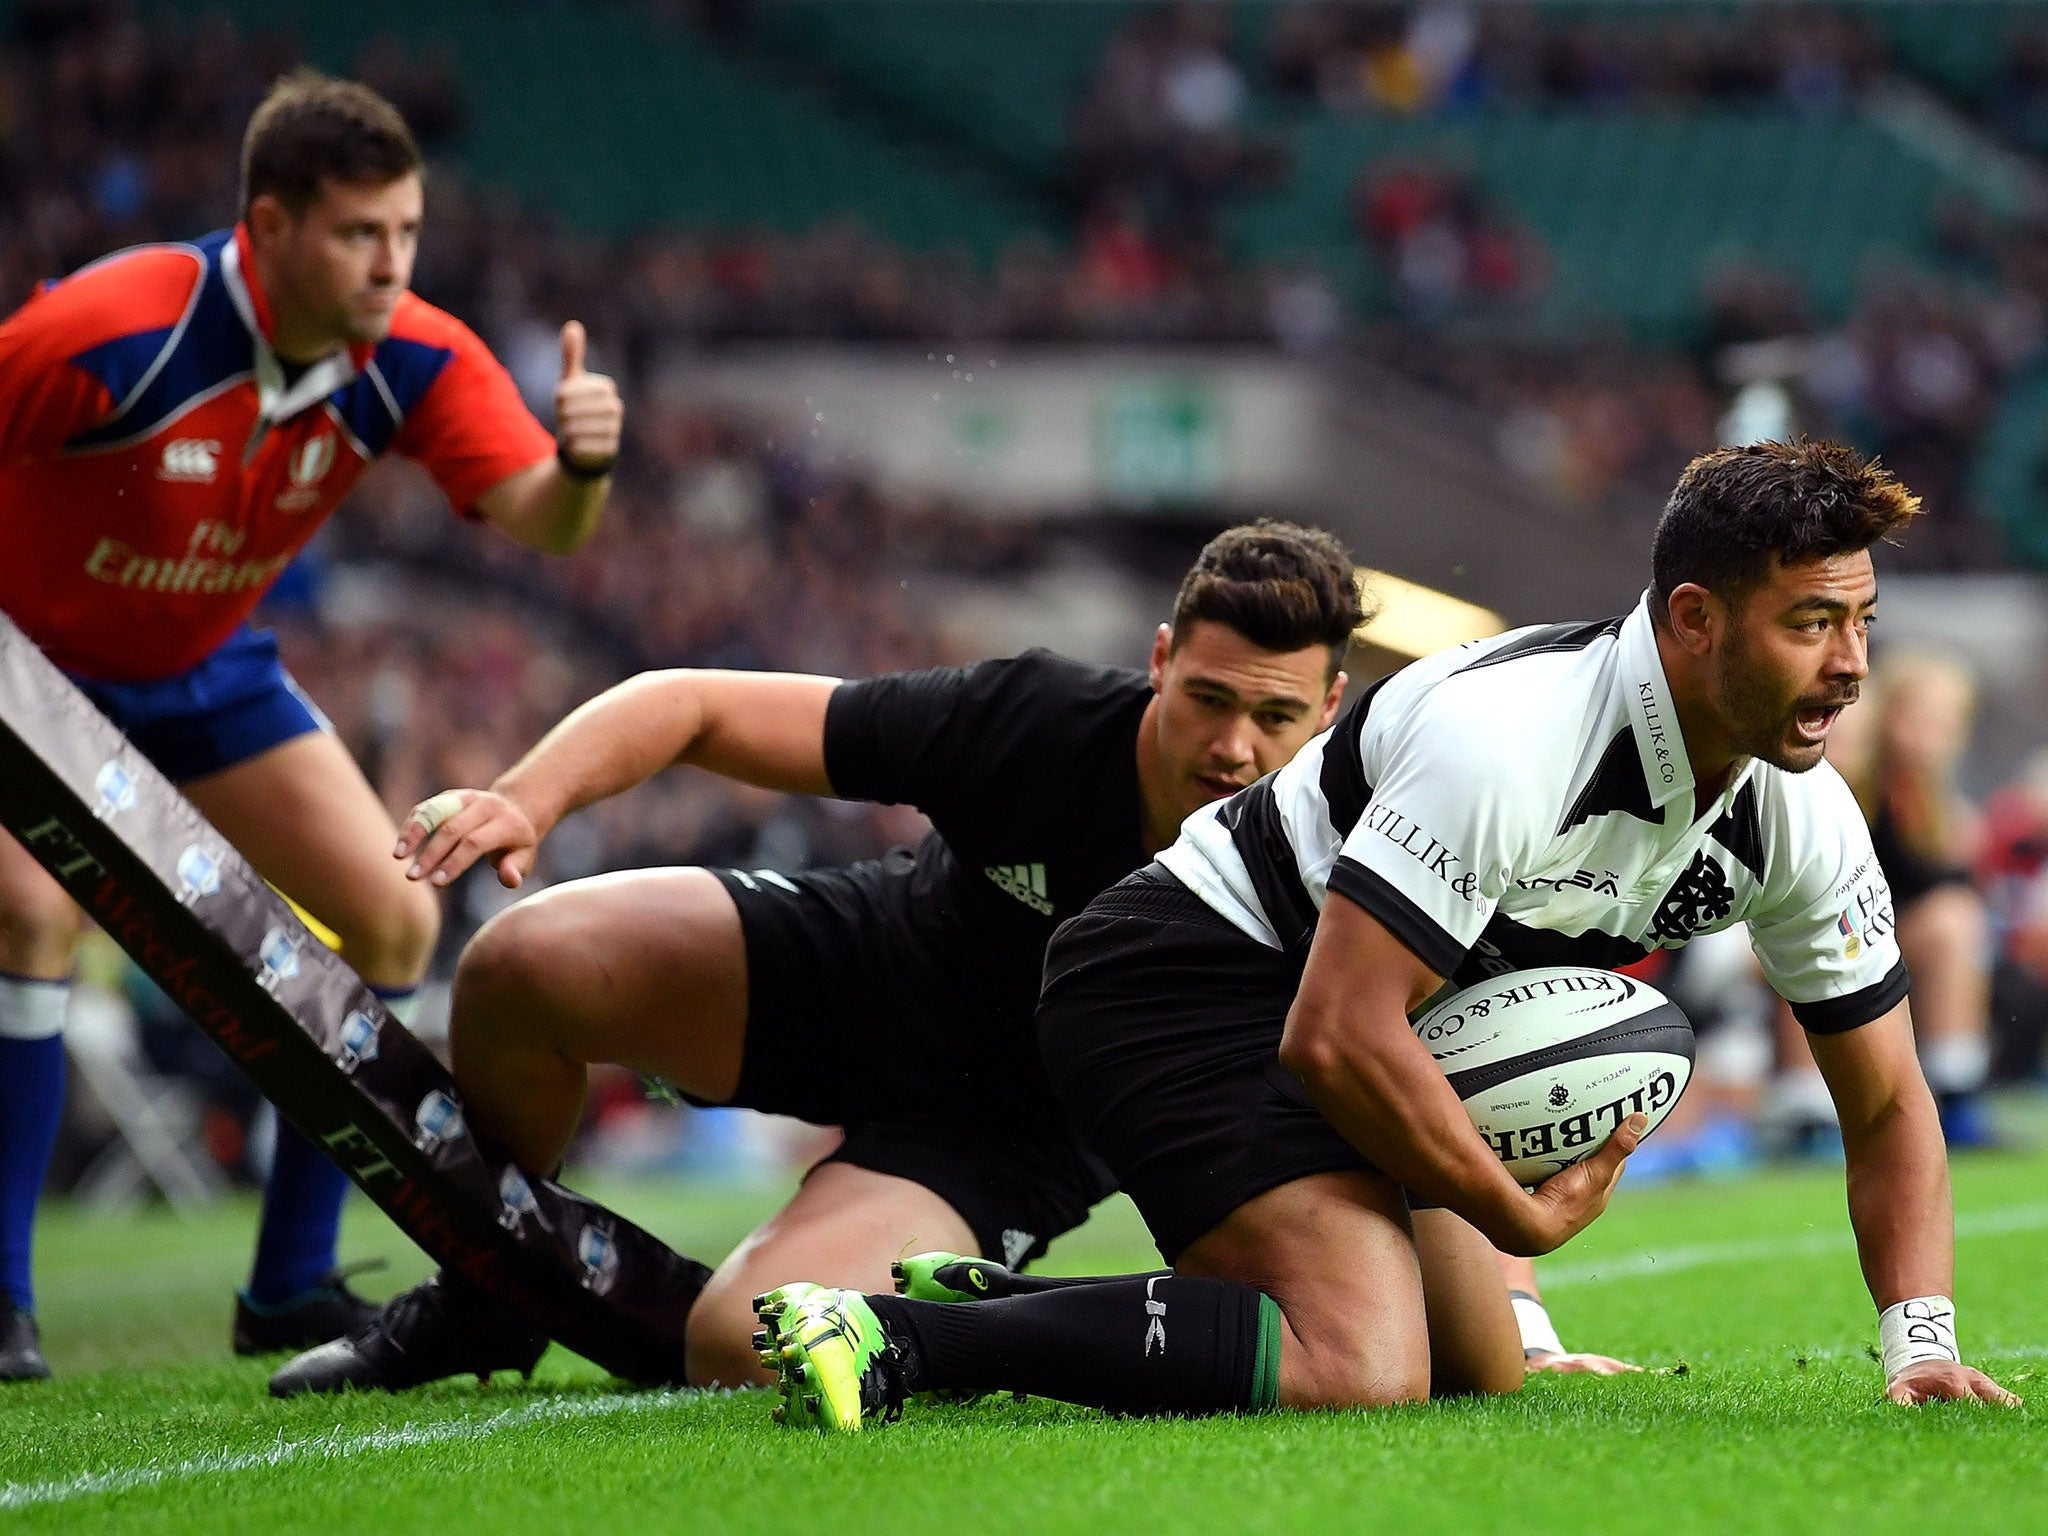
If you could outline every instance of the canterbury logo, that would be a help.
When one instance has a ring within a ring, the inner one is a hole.
[[[1004,866],[989,866],[983,871],[1002,891],[1041,914],[1051,915],[1054,909],[1047,895],[1045,866],[1040,863]]]
[[[1148,1319],[1143,1348],[1143,1356],[1148,1358],[1155,1350],[1163,1355],[1166,1348],[1165,1318],[1167,1309],[1164,1302],[1153,1299],[1153,1289],[1160,1277],[1155,1276],[1147,1280],[1145,1308]]]
[[[161,480],[197,483],[211,483],[215,478],[221,445],[218,440],[179,439],[169,442],[164,448],[158,474]]]

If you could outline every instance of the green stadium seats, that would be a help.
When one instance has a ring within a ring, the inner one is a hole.
[[[146,0],[145,11],[161,14],[223,12],[242,28],[294,35],[311,63],[345,72],[369,39],[391,33],[416,46],[445,42],[460,71],[471,115],[461,157],[476,177],[511,188],[576,227],[607,234],[652,225],[721,230],[751,227],[790,235],[847,217],[910,249],[964,248],[985,263],[1019,234],[1053,232],[1043,207],[969,159],[889,131],[885,124],[844,111],[817,88],[764,60],[735,54],[639,5],[568,0],[439,0],[425,7],[400,0],[299,3],[283,14],[271,0]]]

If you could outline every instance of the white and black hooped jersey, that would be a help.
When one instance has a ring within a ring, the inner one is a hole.
[[[1258,940],[1304,953],[1329,889],[1363,906],[1440,975],[1463,986],[1509,970],[1559,964],[1615,968],[1743,921],[1767,978],[1810,1031],[1854,1029],[1902,1001],[1909,982],[1896,945],[1893,903],[1858,804],[1830,764],[1796,775],[1750,760],[1701,816],[1693,817],[1695,785],[1645,605],[1631,613],[1608,621],[1524,629],[1425,658],[1371,686],[1286,767],[1190,819],[1161,861],[1195,893]]]

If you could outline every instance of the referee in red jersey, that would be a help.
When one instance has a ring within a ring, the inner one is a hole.
[[[437,937],[436,900],[384,855],[398,832],[361,772],[281,666],[273,639],[247,622],[266,591],[378,455],[393,451],[421,462],[456,508],[535,548],[567,553],[592,533],[606,500],[624,414],[614,381],[584,369],[584,327],[564,325],[554,436],[524,407],[510,378],[468,326],[408,292],[424,210],[420,152],[397,110],[367,87],[303,71],[278,82],[252,118],[242,149],[242,220],[228,232],[120,252],[46,287],[0,326],[0,606],[275,885],[340,936],[349,961],[402,1018]],[[62,1028],[80,916],[58,885],[11,839],[0,833],[0,1381],[45,1377],[30,1276],[31,1228],[64,1096]],[[372,1310],[335,1273],[335,1238],[347,1180],[298,1134],[281,1127],[251,1278],[237,1301],[232,1342],[242,1354],[303,1347],[347,1332]]]

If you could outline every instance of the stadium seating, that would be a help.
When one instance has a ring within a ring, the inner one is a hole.
[[[951,138],[1023,181],[1043,185],[1056,181],[1069,141],[1072,117],[1112,35],[1140,8],[1136,0],[1111,0],[1081,5],[1032,0],[792,0],[780,0],[761,9],[761,34],[775,50],[818,71],[839,91]]]
[[[470,170],[593,232],[617,233],[652,224],[797,233],[855,210],[866,226],[912,249],[963,247],[985,260],[1021,233],[1047,228],[1044,212],[967,160],[892,136],[880,124],[840,111],[814,88],[728,52],[636,5],[549,0],[506,6],[483,0],[444,0],[425,8],[398,0],[296,5],[286,26],[267,0],[152,0],[149,11],[195,14],[221,10],[249,31],[288,31],[313,63],[345,71],[370,39],[388,31],[422,44],[446,42],[461,72],[472,120],[461,150]]]
[[[1360,171],[1386,158],[1423,153],[1462,162],[1541,239],[1555,267],[1545,315],[1556,327],[1574,328],[1605,316],[1624,320],[1647,340],[1681,340],[1699,313],[1703,279],[1718,261],[1741,252],[1801,276],[1820,316],[1837,319],[1848,310],[1873,257],[1887,250],[1907,259],[1923,256],[1941,177],[1868,124],[1847,115],[1805,116],[1780,109],[1725,109],[1663,114],[1523,109],[1498,111],[1456,120],[1316,115],[1303,120],[1293,140],[1297,173],[1275,196],[1242,208],[1234,227],[1246,253],[1263,259],[1303,253],[1336,264],[1352,256],[1359,242],[1347,195]]]

